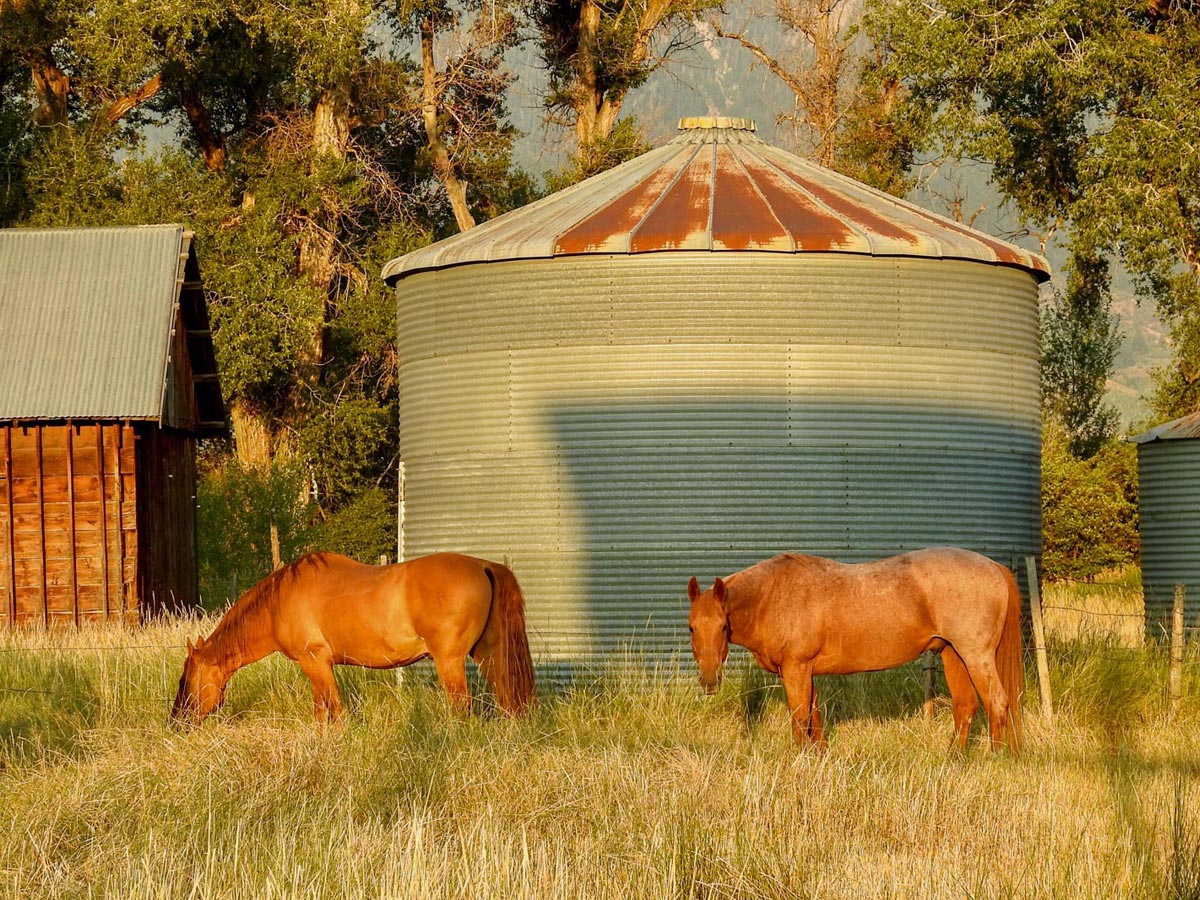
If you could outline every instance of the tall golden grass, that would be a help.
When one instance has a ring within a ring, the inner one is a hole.
[[[542,686],[542,705],[522,721],[481,713],[467,721],[454,718],[425,668],[397,683],[393,673],[339,669],[348,708],[347,722],[324,730],[311,722],[311,692],[295,665],[276,657],[242,671],[230,685],[227,709],[200,727],[180,731],[166,723],[188,633],[209,629],[210,623],[0,635],[0,898],[531,898],[1200,897],[1200,679],[1195,650],[1188,655],[1188,712],[1170,722],[1163,697],[1165,668],[1159,648],[1073,641],[1053,647],[1057,716],[1044,721],[1026,698],[1026,752],[1016,758],[984,752],[980,726],[968,753],[950,752],[950,709],[941,701],[932,720],[922,719],[920,668],[818,681],[831,729],[828,753],[799,752],[792,746],[779,686],[741,658],[714,699],[701,696],[692,670],[581,676],[571,683]]]

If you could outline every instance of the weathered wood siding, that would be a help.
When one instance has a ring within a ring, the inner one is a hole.
[[[138,536],[136,519],[135,436],[132,426],[114,424],[24,425],[0,422],[0,608],[6,625],[77,623],[97,619],[139,620],[137,577]]]
[[[143,618],[165,612],[196,608],[199,604],[198,568],[195,500],[197,481],[195,439],[191,435],[151,425],[138,425],[137,430],[137,514],[138,530],[142,537],[138,559],[138,588]]]

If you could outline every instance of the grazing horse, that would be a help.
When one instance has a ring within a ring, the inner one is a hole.
[[[956,548],[932,548],[862,564],[846,564],[811,556],[784,554],[759,563],[724,579],[718,577],[711,588],[702,592],[694,576],[689,583],[691,640],[703,687],[710,693],[716,690],[730,642],[747,648],[766,671],[782,676],[796,743],[825,745],[813,676],[882,670],[907,663],[926,651],[940,652],[953,704],[955,740],[963,748],[981,696],[989,718],[991,748],[1006,745],[1015,753],[1020,744],[1020,702],[1024,675],[1021,654],[1020,593],[1012,572],[982,555]]]
[[[534,674],[525,628],[523,595],[514,574],[502,564],[446,552],[387,566],[366,565],[337,554],[317,551],[288,564],[245,592],[225,615],[209,637],[189,646],[171,716],[200,721],[223,703],[227,682],[236,670],[278,651],[297,662],[313,685],[316,718],[321,721],[338,719],[344,711],[332,669],[336,663],[390,669],[432,656],[440,682],[457,710],[469,711],[471,701],[464,660],[470,654],[492,686],[502,710],[517,715],[535,698]]]

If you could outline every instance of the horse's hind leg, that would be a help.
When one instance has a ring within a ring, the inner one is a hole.
[[[315,716],[318,721],[338,721],[343,715],[343,706],[332,668],[332,656],[327,647],[309,647],[302,653],[297,661],[305,675],[309,678],[313,686],[315,710]]]
[[[465,654],[456,654],[452,655],[434,655],[434,661],[439,680],[447,694],[453,708],[460,714],[468,714],[471,706],[471,697],[466,675]]]
[[[809,728],[809,735],[811,739],[817,746],[822,748],[826,746],[826,741],[824,737],[822,717],[820,711],[818,695],[814,684],[812,695],[811,708],[811,716]]]
[[[979,704],[977,693],[969,673],[961,658],[951,645],[947,645],[941,654],[945,676],[952,700],[954,724],[954,740],[960,748],[965,748],[968,740],[969,732]]]
[[[988,714],[989,719],[990,747],[994,750],[1006,743],[1005,738],[1008,729],[1009,699],[1002,685],[994,659],[984,656],[967,664]]]

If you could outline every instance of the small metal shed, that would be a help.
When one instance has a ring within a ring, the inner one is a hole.
[[[1153,638],[1169,633],[1175,586],[1181,584],[1186,588],[1188,610],[1195,611],[1200,605],[1200,411],[1159,426],[1131,439],[1138,446],[1139,506],[1142,574],[1147,632]]]
[[[228,431],[192,234],[175,225],[126,228],[0,230],[0,622],[9,625],[73,623],[96,619],[136,621],[165,609],[194,607],[199,604],[196,538],[196,439]]]
[[[400,355],[401,553],[410,556],[448,549],[509,558],[526,588],[531,644],[542,662],[596,662],[631,647],[656,655],[687,649],[685,585],[690,574],[707,580],[787,549],[855,561],[941,543],[967,546],[1009,564],[1040,549],[1038,284],[1049,276],[1043,258],[791,155],[760,140],[747,119],[685,119],[679,137],[624,164],[514,212],[390,262],[383,275],[396,288]]]

